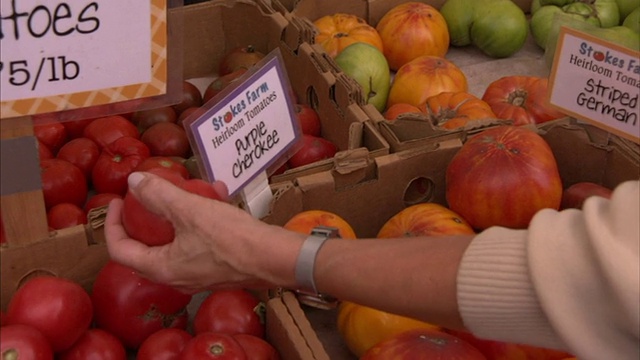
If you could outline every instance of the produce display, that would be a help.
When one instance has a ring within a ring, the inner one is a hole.
[[[563,165],[538,129],[567,116],[547,103],[549,80],[547,76],[513,73],[482,85],[482,95],[470,92],[471,76],[449,56],[451,50],[468,49],[488,62],[516,58],[529,40],[546,56],[552,53],[560,24],[566,24],[625,47],[640,50],[640,0],[533,0],[528,11],[511,0],[445,0],[437,7],[426,1],[411,1],[392,6],[376,21],[364,20],[364,14],[333,13],[307,19],[313,27],[313,41],[324,53],[335,74],[349,76],[359,88],[360,99],[351,99],[363,114],[375,113],[373,127],[408,133],[412,141],[430,137],[424,148],[440,146],[433,132],[461,143],[445,145],[447,164],[425,163],[418,166],[441,166],[442,183],[430,178],[410,189],[429,200],[404,199],[404,208],[385,218],[383,225],[371,230],[377,242],[403,237],[474,234],[495,225],[523,230],[540,209],[579,209],[590,196],[611,197],[611,188],[590,178],[570,184],[563,181]],[[152,282],[123,265],[108,260],[92,282],[90,291],[68,279],[45,275],[26,278],[2,313],[0,330],[2,358],[20,358],[78,360],[83,359],[237,359],[280,360],[281,351],[268,341],[264,299],[250,289],[221,290],[195,296]],[[47,114],[33,118],[47,223],[52,232],[90,224],[89,214],[116,198],[123,199],[122,222],[129,236],[151,247],[173,242],[174,228],[168,220],[144,207],[128,190],[127,176],[135,171],[149,171],[194,194],[220,200],[210,183],[203,180],[184,125],[261,62],[266,56],[248,41],[226,51],[215,68],[216,75],[200,88],[187,78],[182,83],[181,101],[173,105],[113,115],[60,122]],[[477,338],[470,334],[338,299],[330,328],[350,359],[479,359],[570,360],[573,354],[543,348]],[[325,120],[314,108],[313,97],[328,95],[309,91],[304,98],[292,95],[300,140],[297,149],[269,176],[307,167],[335,157],[343,149],[324,135],[330,131]],[[337,227],[340,238],[355,242],[362,236],[345,215],[326,206],[304,207],[281,223],[282,227],[308,235],[317,226]],[[369,168],[354,181],[325,191],[344,191],[380,176]],[[331,163],[328,177],[339,178],[363,162],[358,157],[344,168]],[[431,125],[429,132],[416,131],[415,122]],[[7,242],[0,217],[0,244]],[[431,200],[434,191],[441,194],[440,201]],[[410,151],[389,161],[412,156]],[[384,205],[372,202],[371,208]]]

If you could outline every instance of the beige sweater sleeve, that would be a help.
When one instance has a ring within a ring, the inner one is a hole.
[[[512,230],[496,227],[485,230],[476,237],[465,253],[458,274],[458,299],[460,312],[466,327],[479,337],[566,350],[582,359],[640,359],[640,181],[628,181],[616,187],[611,201],[593,197],[586,201],[582,211],[570,210],[559,212],[548,210],[540,211],[533,219],[528,230]]]

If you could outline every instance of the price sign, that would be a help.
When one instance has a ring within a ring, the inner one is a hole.
[[[290,97],[291,91],[287,75],[281,59],[280,52],[276,49],[270,53],[257,65],[254,72],[245,74],[242,78],[206,104],[214,103],[204,113],[194,118],[184,119],[194,151],[198,157],[203,177],[210,181],[222,180],[227,186],[232,197],[254,180],[264,176],[265,171],[283,157],[295,144],[300,135],[300,131]],[[261,193],[253,188],[252,193]]]
[[[64,0],[49,1],[35,0],[1,0],[0,5],[1,28],[0,43],[0,85],[1,117],[6,118],[83,108],[161,95],[167,93],[167,0],[117,0],[101,1],[79,0],[72,1]]]
[[[572,116],[592,123],[608,131],[636,142],[640,142],[640,107],[638,102],[640,95],[640,53],[614,44],[571,28],[564,27],[560,29],[559,39],[551,73],[549,103]]]

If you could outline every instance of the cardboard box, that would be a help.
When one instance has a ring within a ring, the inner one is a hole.
[[[420,202],[434,202],[445,205],[445,174],[447,166],[464,142],[464,134],[456,138],[440,139],[422,146],[363,161],[349,173],[332,170],[298,178],[295,184],[281,184],[274,190],[278,196],[272,205],[271,213],[263,219],[270,223],[281,225],[297,212],[312,209],[322,209],[334,212],[346,219],[352,225],[358,237],[374,237],[381,226],[392,216],[407,206]],[[561,177],[565,188],[579,181],[591,181],[612,188],[626,180],[640,179],[640,147],[594,126],[566,118],[546,123],[538,127],[538,131],[551,147],[559,167]],[[324,352],[332,359],[356,359],[349,352],[336,331],[336,310],[321,310],[304,307],[305,314],[324,347]]]

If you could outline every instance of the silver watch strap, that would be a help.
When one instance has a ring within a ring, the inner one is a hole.
[[[328,238],[326,235],[311,235],[306,238],[298,255],[295,270],[295,280],[301,290],[313,293],[318,293],[314,281],[314,270],[315,260],[318,252],[321,247]]]

